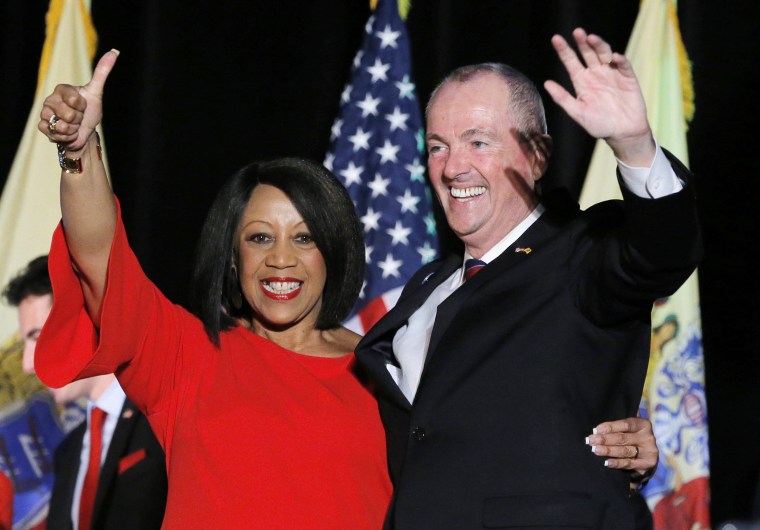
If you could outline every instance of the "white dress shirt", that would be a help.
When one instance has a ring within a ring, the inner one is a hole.
[[[436,288],[422,305],[411,315],[406,324],[397,331],[393,340],[393,351],[400,367],[387,362],[386,367],[410,403],[414,400],[421,376],[437,311],[437,307],[464,283],[464,262],[472,256],[465,253],[462,266]],[[629,167],[618,160],[618,166],[623,183],[629,191],[642,198],[659,198],[683,190],[683,184],[676,175],[662,150],[658,145],[654,160],[649,168]],[[480,258],[487,264],[496,258],[522,235],[544,213],[544,208],[540,203],[525,219],[514,228],[500,241]]]
[[[103,427],[102,434],[101,456],[100,460],[101,468],[107,454],[114,431],[122,410],[126,397],[117,380],[114,380],[112,384],[108,387],[96,402],[87,401],[87,429],[84,435],[80,457],[80,463],[76,481],[71,512],[73,530],[78,530],[79,516],[79,508],[82,490],[90,455],[90,438],[91,412],[94,407],[104,410],[107,414]]]

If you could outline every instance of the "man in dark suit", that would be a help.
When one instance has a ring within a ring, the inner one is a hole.
[[[100,471],[91,517],[91,529],[160,529],[163,518],[167,489],[166,471],[163,451],[155,438],[147,420],[129,400],[124,400],[122,406],[118,406],[118,395],[123,393],[114,378],[114,386],[108,389],[96,403],[108,407],[108,400],[103,401],[110,391],[115,399],[116,422]],[[62,441],[55,454],[55,480],[48,513],[48,529],[82,528],[73,524],[74,518],[79,519],[83,485],[87,461],[82,450],[89,433],[88,424],[81,424]]]
[[[410,280],[394,309],[369,331],[357,348],[357,357],[375,386],[385,427],[394,495],[386,525],[395,529],[552,528],[598,528],[624,530],[636,528],[637,506],[629,500],[629,474],[608,468],[589,451],[583,437],[603,419],[636,415],[647,366],[652,301],[674,292],[695,268],[701,254],[694,200],[687,170],[656,145],[649,127],[643,97],[629,62],[600,38],[578,29],[573,34],[584,63],[559,35],[551,39],[575,86],[576,98],[552,81],[544,85],[555,101],[593,136],[605,138],[618,160],[624,201],[608,202],[583,212],[566,196],[538,193],[536,184],[545,171],[551,149],[541,98],[532,82],[507,65],[489,64],[465,67],[452,73],[434,92],[428,105],[426,138],[430,179],[451,228],[464,244],[465,253],[428,264]],[[622,445],[619,455],[636,461],[637,448]]]
[[[146,418],[126,397],[113,374],[76,381],[60,389],[50,389],[56,401],[60,404],[87,397],[87,420],[67,435],[56,450],[54,465],[55,478],[48,511],[47,530],[66,529],[80,530],[99,529],[159,529],[163,519],[167,490],[167,482],[164,453],[157,441]],[[25,270],[10,282],[2,294],[11,305],[18,307],[20,331],[25,344],[22,365],[26,372],[33,373],[36,340],[52,308],[52,291],[47,266],[47,255],[31,261]]]

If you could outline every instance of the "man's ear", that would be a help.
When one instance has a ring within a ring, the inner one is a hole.
[[[532,177],[534,181],[538,181],[544,174],[548,166],[548,162],[552,151],[553,141],[549,134],[536,134],[530,138],[531,150],[533,154],[531,164]]]

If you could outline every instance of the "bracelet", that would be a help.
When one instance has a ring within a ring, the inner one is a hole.
[[[65,156],[66,152],[63,144],[57,142],[58,159],[60,168],[65,172],[71,174],[80,174],[83,170],[81,158],[69,158]],[[98,160],[102,160],[102,152],[99,135],[96,130],[96,133],[95,131]]]

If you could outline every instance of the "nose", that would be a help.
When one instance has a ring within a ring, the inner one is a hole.
[[[296,261],[294,250],[290,241],[278,239],[271,248],[266,260],[266,265],[278,269],[282,269],[294,266]]]
[[[22,358],[22,369],[24,373],[31,374],[35,374],[34,363],[34,357],[36,342],[37,341],[27,340],[24,342],[24,346]]]
[[[455,147],[451,147],[448,151],[443,166],[442,175],[444,180],[451,181],[468,172],[470,167],[469,159],[466,154],[465,150]]]

